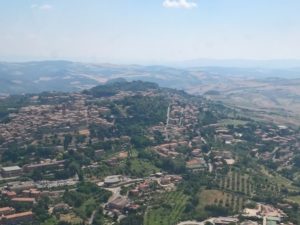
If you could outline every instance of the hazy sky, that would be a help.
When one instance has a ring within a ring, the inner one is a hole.
[[[163,62],[203,58],[234,59],[300,59],[300,0],[49,0],[45,1],[37,0],[0,0],[0,60],[62,59],[68,59],[82,61],[115,62]]]

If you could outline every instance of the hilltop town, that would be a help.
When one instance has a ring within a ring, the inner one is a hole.
[[[46,93],[6,97],[0,100],[0,127],[1,191],[0,224],[41,224],[46,225],[81,224],[160,225],[235,224],[252,225],[299,224],[300,220],[300,154],[299,150],[300,132],[299,128],[247,117],[243,110],[234,108],[180,91],[160,87],[153,83],[136,81],[132,82],[122,81],[100,86],[78,93]]]

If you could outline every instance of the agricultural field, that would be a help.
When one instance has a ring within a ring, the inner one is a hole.
[[[185,208],[188,198],[188,197],[181,192],[175,191],[177,192],[169,192],[157,199],[157,204],[154,205],[148,208],[147,212],[145,213],[144,220],[144,225],[171,225],[175,224],[179,221],[182,214]]]
[[[253,185],[253,181],[249,175],[247,174],[243,174],[239,172],[234,172],[232,171],[228,173],[227,176],[221,177],[218,180],[218,184],[221,189],[236,193],[243,195],[249,196],[249,197],[253,195],[254,188]]]
[[[254,79],[250,82],[249,80],[245,81],[238,78],[231,78],[221,85],[217,83],[212,84],[198,85],[192,88],[190,92],[193,93],[199,93],[203,94],[210,90],[216,90],[220,94],[216,95],[206,94],[206,97],[216,101],[221,101],[228,106],[237,107],[241,109],[251,110],[251,113],[244,114],[252,118],[262,119],[268,121],[272,121],[281,124],[299,125],[300,121],[299,114],[300,110],[299,97],[299,81],[291,79],[277,80]]]
[[[259,201],[268,201],[280,196],[284,193],[298,193],[300,189],[292,184],[292,181],[289,180],[276,173],[270,173],[263,167],[248,173],[243,172],[239,170],[232,170],[226,175],[220,175],[217,179],[217,184],[220,189],[235,195],[242,197],[245,201],[249,199],[255,199]],[[292,197],[287,199],[297,202],[300,202],[300,198]]]
[[[243,209],[245,198],[241,196],[227,192],[222,191],[218,190],[203,190],[199,195],[199,205],[198,205],[196,210],[200,213],[205,210],[206,205],[207,206],[216,205],[224,207],[229,209],[233,212],[239,212]]]
[[[261,172],[273,183],[276,183],[278,186],[287,188],[290,192],[299,192],[300,190],[300,188],[296,186],[293,185],[291,180],[288,179],[284,177],[277,173],[272,173],[272,174],[267,171],[263,166]]]

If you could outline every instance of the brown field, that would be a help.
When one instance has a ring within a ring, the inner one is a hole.
[[[223,102],[227,105],[237,107],[241,109],[246,109],[253,110],[253,112],[249,112],[249,116],[259,119],[271,121],[280,124],[300,125],[300,83],[299,79],[293,80],[274,81],[270,80],[261,80],[257,79],[247,80],[239,78],[228,78],[229,80],[222,83],[213,83],[190,88],[191,93],[203,94],[210,90],[217,90],[221,95],[206,95],[206,97],[215,100],[219,100]]]

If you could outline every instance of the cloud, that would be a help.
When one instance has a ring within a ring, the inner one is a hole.
[[[32,4],[30,8],[35,9],[37,9],[47,11],[52,9],[54,7],[52,5],[46,4],[41,5],[33,4]]]
[[[166,8],[180,8],[189,9],[197,7],[197,3],[189,1],[190,0],[166,0],[163,2],[163,6]]]
[[[38,8],[41,10],[51,10],[53,8],[52,5],[46,4],[42,5]]]

